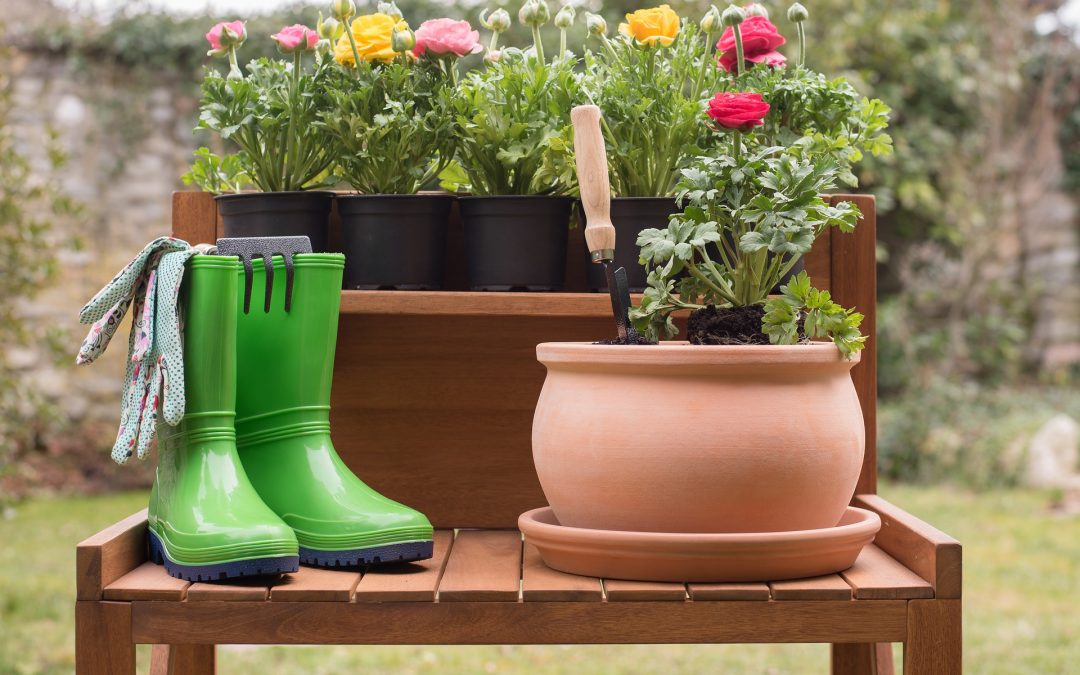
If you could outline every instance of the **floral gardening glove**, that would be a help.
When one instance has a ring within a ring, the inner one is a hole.
[[[186,261],[196,253],[211,251],[210,247],[202,245],[193,248],[181,240],[165,237],[153,241],[83,309],[79,319],[95,321],[79,352],[77,363],[90,363],[104,351],[131,303],[133,307],[133,320],[129,343],[129,358],[122,399],[120,426],[112,452],[113,460],[123,465],[135,452],[141,460],[145,457],[155,434],[159,408],[166,423],[177,425],[183,417],[185,406],[183,374],[183,352],[177,302]]]

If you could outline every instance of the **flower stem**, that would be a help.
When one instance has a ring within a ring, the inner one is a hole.
[[[693,87],[691,99],[696,101],[700,94],[701,87],[706,70],[710,60],[712,49],[712,32],[707,32],[705,38],[705,52],[702,58],[701,66]]]
[[[736,60],[736,77],[743,75],[744,65],[744,50],[741,32],[741,27],[735,24],[732,28],[735,41],[737,62]]]
[[[498,41],[499,33],[493,31],[491,37],[488,48],[488,52],[490,53],[496,50]]]
[[[733,132],[733,157],[737,164],[741,158],[742,150],[742,132],[737,130]]]
[[[806,44],[804,23],[800,21],[797,25],[797,30],[799,42],[799,48],[798,67],[803,67],[805,63]]]
[[[540,63],[546,63],[543,48],[543,46],[540,34],[540,30],[538,25],[533,25],[532,28],[533,40],[537,58]]]
[[[560,41],[559,56],[560,60],[565,58],[566,50],[566,29],[560,29]]]
[[[615,51],[611,43],[605,35],[600,35],[601,39],[604,45],[610,56],[614,58],[616,55]]]
[[[243,75],[238,65],[236,50],[236,46],[231,46],[228,51],[228,56],[230,67],[230,71],[228,75],[228,79],[243,79]]]
[[[296,119],[298,115],[297,107],[298,107],[300,72],[302,64],[302,55],[298,49],[294,54],[293,69],[290,94],[289,96],[290,114],[288,129],[288,136],[286,140],[287,154],[282,165],[282,183],[284,188],[293,187],[290,183],[290,178],[296,178],[292,174],[292,166],[296,161],[296,145],[297,141],[296,126]],[[296,185],[297,189],[302,186]]]
[[[345,32],[348,38],[354,59],[355,75],[358,79],[360,75],[359,70],[360,58],[351,26],[346,26],[346,30]]]

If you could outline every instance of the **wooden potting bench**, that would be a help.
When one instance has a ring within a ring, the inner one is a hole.
[[[904,672],[949,675],[961,670],[961,550],[959,542],[876,496],[875,344],[872,337],[853,375],[865,414],[867,450],[854,504],[880,513],[883,529],[850,570],[826,577],[770,583],[714,584],[643,583],[572,576],[549,570],[515,528],[519,513],[545,503],[531,460],[530,425],[545,371],[535,360],[534,346],[541,341],[592,340],[614,333],[607,296],[587,293],[343,292],[333,399],[333,435],[343,459],[371,486],[426,513],[438,529],[435,557],[427,562],[374,572],[306,569],[271,582],[226,584],[190,583],[174,579],[147,559],[145,511],[133,515],[77,545],[77,673],[119,675],[135,671],[135,644],[153,644],[153,673],[213,673],[216,644],[568,644],[607,643],[831,643],[833,673],[892,673],[891,643],[904,642]],[[865,215],[855,234],[823,236],[805,263],[815,282],[866,314],[865,332],[875,334],[875,218],[872,198],[854,197]],[[193,243],[214,241],[218,232],[215,204],[207,194],[179,193],[174,196],[173,233]],[[578,227],[568,257],[568,289],[584,289],[584,244]],[[459,227],[451,232],[448,288],[462,287]]]

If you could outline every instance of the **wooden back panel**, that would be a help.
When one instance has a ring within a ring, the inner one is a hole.
[[[335,445],[345,462],[376,490],[425,512],[437,527],[515,528],[518,514],[545,503],[531,458],[531,422],[546,370],[535,359],[535,344],[547,341],[590,341],[614,333],[607,295],[578,293],[535,294],[344,291],[335,367],[332,420]],[[872,196],[845,196],[858,204],[864,217],[854,234],[826,233],[808,256],[805,264],[817,287],[829,288],[838,302],[866,314],[863,330],[872,337],[852,375],[865,413],[867,448],[857,493],[876,493],[875,210]],[[221,232],[216,206],[208,193],[179,192],[173,198],[173,234],[192,243],[213,242]],[[569,291],[584,291],[584,241],[582,227],[572,232],[567,260],[567,286]],[[447,289],[463,288],[460,222],[451,225]],[[332,227],[331,246],[337,239],[337,223]]]

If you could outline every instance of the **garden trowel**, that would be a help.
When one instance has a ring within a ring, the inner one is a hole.
[[[618,343],[635,344],[643,340],[630,323],[628,313],[631,303],[626,271],[621,267],[616,269],[613,262],[616,242],[616,232],[610,218],[610,189],[605,146],[600,127],[601,110],[595,105],[585,105],[572,108],[571,117],[574,129],[574,141],[577,173],[581,199],[586,217],[585,237],[592,262],[603,264],[618,333]]]

